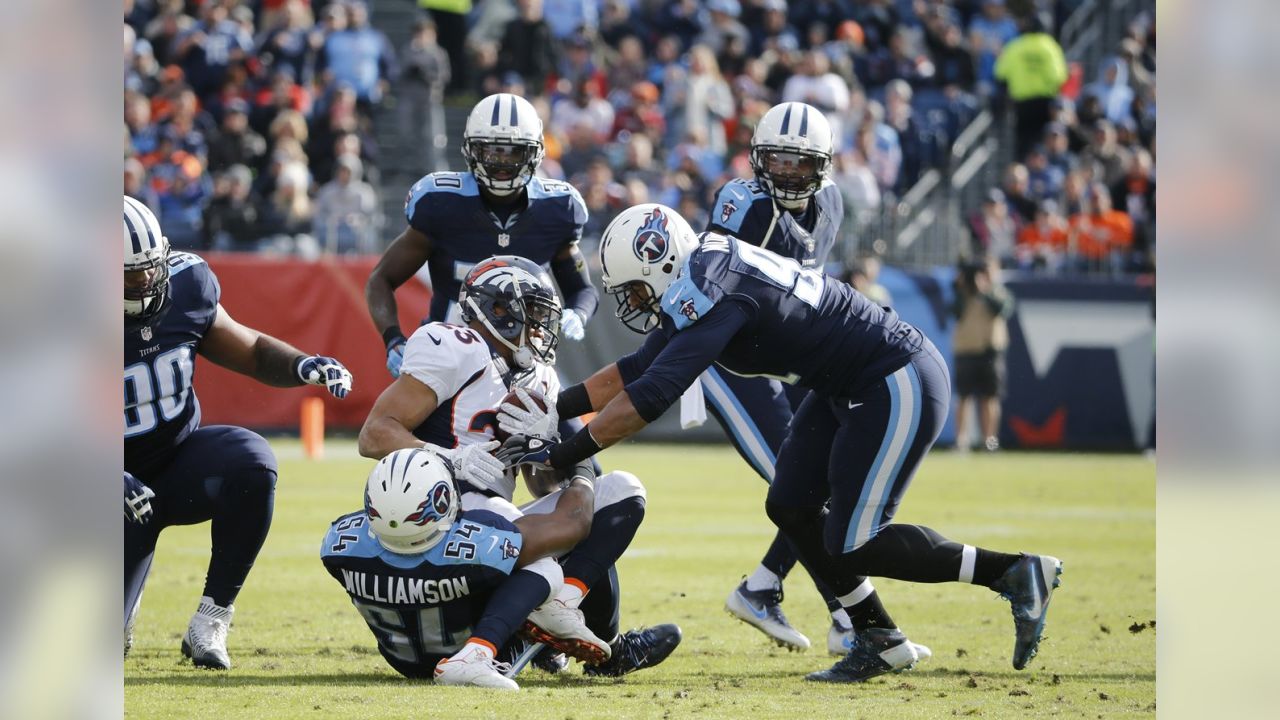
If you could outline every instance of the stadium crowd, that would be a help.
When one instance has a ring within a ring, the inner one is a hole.
[[[441,32],[425,13],[399,51],[369,21],[369,7],[357,0],[125,0],[125,191],[155,209],[176,248],[294,252],[379,252],[384,242],[381,193],[401,194],[405,187],[380,187],[380,176],[391,169],[412,177],[438,169],[461,169],[461,159],[440,152],[462,129],[443,126],[444,102],[465,106],[494,91],[528,97],[545,120],[547,153],[541,173],[575,184],[592,214],[585,235],[590,242],[622,208],[649,200],[669,204],[700,228],[715,189],[729,177],[749,177],[748,146],[755,121],[777,101],[804,101],[827,112],[837,139],[832,173],[853,218],[871,218],[929,169],[944,164],[953,139],[984,106],[1012,94],[1019,126],[1019,155],[970,222],[976,250],[1025,267],[1062,268],[1070,256],[1111,259],[1129,269],[1150,261],[1154,194],[1154,28],[1138,24],[1100,80],[1067,100],[1064,75],[1041,101],[1043,112],[1027,112],[1001,56],[1025,30],[1057,28],[1081,0],[655,0],[483,0],[465,15],[465,42]],[[392,122],[411,151],[380,158],[374,128]],[[438,21],[451,15],[432,0],[419,0]],[[471,3],[450,4],[454,20]],[[1024,140],[1037,121],[1035,144]]]

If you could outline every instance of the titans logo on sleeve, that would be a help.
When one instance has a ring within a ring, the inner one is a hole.
[[[745,242],[793,259],[805,267],[821,268],[834,245],[844,215],[843,200],[837,187],[829,180],[825,180],[799,217],[782,208],[778,208],[776,220],[774,202],[755,180],[734,179],[722,187],[711,210],[708,231],[733,236]]]
[[[170,258],[169,302],[161,314],[143,323],[124,322],[124,424],[125,468],[135,473],[167,456],[199,425],[200,409],[192,384],[197,350],[215,317],[221,290],[215,276],[203,259],[190,253],[174,252]]]
[[[517,254],[543,266],[548,265],[559,250],[567,244],[579,241],[587,218],[586,206],[577,190],[566,183],[533,177],[527,186],[527,206],[502,221],[487,209],[480,197],[475,178],[471,173],[440,172],[425,176],[412,186],[406,200],[406,217],[410,226],[428,236],[432,245],[432,255],[427,265],[434,290],[428,320],[461,322],[456,307],[462,283],[471,267],[480,260],[498,254]]]

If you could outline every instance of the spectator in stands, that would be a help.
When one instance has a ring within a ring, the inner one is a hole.
[[[900,195],[917,180],[921,173],[922,131],[915,119],[911,101],[914,94],[909,84],[903,79],[894,79],[885,86],[885,123],[896,132],[901,150],[901,169],[895,190]]]
[[[156,151],[160,136],[158,126],[152,122],[151,113],[152,103],[143,95],[131,93],[125,96],[124,118],[130,144],[135,154],[145,158]]]
[[[213,195],[204,211],[203,224],[204,247],[221,251],[252,251],[257,249],[260,235],[258,209],[251,196],[252,174],[249,168],[241,164],[237,164],[220,173],[214,183]]]
[[[1128,82],[1136,96],[1146,96],[1153,92],[1155,87],[1155,80],[1153,74],[1149,72],[1143,62],[1143,45],[1137,38],[1127,37],[1122,40],[1118,49],[1117,57],[1122,62],[1127,74]]]
[[[249,119],[251,127],[260,134],[269,135],[270,126],[280,112],[292,110],[309,116],[311,110],[311,101],[306,89],[298,84],[287,71],[282,70],[271,75],[270,87],[258,91]]]
[[[1012,297],[1000,282],[998,262],[992,257],[979,262],[962,264],[955,282],[955,296],[951,311],[957,321],[952,336],[955,368],[954,383],[958,399],[956,407],[956,449],[962,451],[970,450],[969,411],[972,401],[976,401],[980,429],[986,450],[991,451],[999,450],[1000,402],[1004,393],[1005,353],[1008,343],[1007,318],[1011,316],[1014,308]]]
[[[845,202],[846,215],[854,218],[859,225],[868,222],[881,205],[881,191],[875,175],[861,149],[857,147],[839,153],[835,158],[835,168],[832,179],[840,189]]]
[[[350,85],[355,91],[362,110],[368,114],[379,103],[389,86],[390,79],[395,73],[395,57],[390,42],[382,32],[368,25],[368,6],[361,0],[349,0],[346,5],[347,17],[345,25],[341,23],[335,24],[335,29],[326,39],[320,57],[319,68],[329,70],[335,83]]]
[[[878,305],[888,307],[892,305],[892,296],[886,287],[878,282],[881,265],[879,258],[872,255],[864,255],[853,262],[845,276],[844,281],[870,300]]]
[[[561,99],[553,105],[551,123],[557,127],[573,127],[585,124],[590,126],[595,142],[603,144],[611,137],[614,126],[615,115],[613,106],[598,95],[597,85],[584,78],[577,81],[574,86],[572,95]]]
[[[1002,191],[992,188],[984,199],[979,210],[970,220],[974,255],[994,258],[1004,265],[1008,266],[1013,264],[1017,232],[1017,224],[1010,215],[1007,201]]]
[[[1051,104],[1058,95],[1068,76],[1064,53],[1057,41],[1045,31],[1039,20],[1033,16],[1025,22],[1026,32],[1004,48],[994,66],[994,77],[1006,84],[1009,97],[1013,101],[1016,117],[1016,141],[1015,150],[1018,156],[1024,156],[1039,138],[1050,117]]]
[[[625,183],[636,181],[642,182],[648,189],[650,195],[654,194],[662,186],[662,169],[654,160],[653,144],[649,137],[642,133],[632,133],[627,143],[625,160],[619,175]]]
[[[543,0],[518,0],[519,16],[507,24],[502,37],[499,65],[503,72],[517,72],[521,74],[527,87],[539,90],[545,86],[548,77],[555,69],[555,45],[552,41],[551,29],[544,17]]]
[[[1086,212],[1088,204],[1088,186],[1089,182],[1088,175],[1085,169],[1081,168],[1068,173],[1063,180],[1061,191],[1052,197],[1061,196],[1061,203],[1065,217],[1070,217]]]
[[[375,252],[374,241],[374,220],[377,214],[377,196],[372,186],[362,180],[363,166],[359,158],[352,155],[344,155],[338,158],[334,178],[319,189],[315,200],[313,214],[313,234],[322,249],[328,253]]]
[[[253,168],[260,167],[268,151],[265,139],[249,127],[248,120],[249,105],[242,100],[237,99],[228,103],[224,109],[222,125],[209,143],[208,160],[209,172],[218,173],[234,165],[243,165]]]
[[[713,54],[719,54],[724,48],[730,38],[737,38],[744,46],[749,46],[751,39],[749,31],[737,20],[741,12],[740,0],[708,0],[706,6],[710,20],[696,40],[696,44],[707,47]]]
[[[1069,223],[1069,247],[1073,248],[1081,266],[1088,269],[1109,269],[1117,272],[1125,265],[1133,245],[1133,224],[1128,215],[1112,207],[1110,191],[1102,183],[1095,183],[1089,187],[1084,211],[1071,217]]]
[[[798,73],[785,82],[781,95],[782,102],[800,102],[809,104],[823,112],[831,126],[833,137],[837,138],[842,137],[844,131],[843,114],[850,106],[850,95],[848,86],[838,75],[830,71],[830,62],[826,54],[820,50],[812,50],[805,54]]]
[[[983,0],[981,13],[972,19],[969,26],[970,45],[977,57],[978,93],[984,96],[990,96],[995,88],[996,75],[995,71],[996,61],[1006,45],[1018,35],[1018,29],[1014,20],[1008,16],[1004,0]]]
[[[576,34],[590,36],[594,35],[598,25],[598,6],[596,0],[544,0],[547,21],[553,37],[556,41],[562,41]]]
[[[164,3],[159,15],[151,20],[146,26],[142,34],[151,44],[157,63],[162,67],[168,66],[177,62],[176,51],[179,38],[184,36],[196,27],[196,19],[183,13],[183,2],[176,0],[170,0]]]
[[[884,108],[880,103],[873,101],[868,103],[854,143],[869,165],[876,178],[882,193],[892,192],[897,184],[902,163],[902,151],[897,133],[894,129],[883,122]]]
[[[157,194],[161,224],[174,249],[195,250],[202,249],[202,224],[203,208],[213,188],[199,158],[184,151],[172,150],[171,146],[163,151],[162,159],[152,169],[153,186]],[[162,141],[161,147],[165,149],[169,141]]]
[[[1078,165],[1078,159],[1070,150],[1068,133],[1066,127],[1060,123],[1051,123],[1044,128],[1044,146],[1049,164],[1056,167],[1066,175]]]
[[[935,44],[931,43],[935,69],[934,82],[940,86],[955,86],[968,89],[974,88],[976,81],[976,63],[973,54],[965,44],[963,33],[959,26],[948,22],[943,22],[941,35]]]
[[[301,236],[305,236],[313,243],[309,235],[313,212],[309,192],[310,178],[305,164],[291,159],[287,159],[282,162],[274,184],[274,189],[268,199],[260,205],[259,216],[262,235],[278,249],[290,253],[298,246]]]
[[[173,60],[181,65],[192,88],[202,97],[216,92],[221,86],[228,68],[231,64],[243,62],[253,49],[252,35],[238,22],[230,16],[226,3],[204,3],[201,13],[201,21],[176,38]]]
[[[607,94],[607,77],[594,57],[595,47],[591,37],[580,33],[572,36],[565,41],[566,50],[556,68],[557,83],[556,92],[569,94],[576,83],[584,81],[595,85],[594,92],[601,98]]]
[[[642,16],[633,13],[630,0],[605,0],[602,7],[599,34],[600,38],[609,46],[621,48],[622,41],[627,38],[645,39],[649,38],[651,33],[648,24]]]
[[[677,117],[681,122],[676,126],[683,135],[694,133],[705,139],[707,150],[723,155],[727,149],[724,120],[733,116],[735,110],[731,90],[721,74],[715,56],[709,47],[696,44],[689,52],[689,70],[684,82],[682,108]]]
[[[840,75],[847,85],[854,87],[860,86],[868,77],[868,55],[865,43],[865,35],[860,25],[852,20],[844,20],[837,25],[834,39],[823,46],[823,50],[828,56],[833,71]]]
[[[300,0],[286,0],[274,11],[263,9],[262,18],[264,29],[257,44],[257,53],[267,72],[284,71],[305,82],[309,82],[314,67],[316,51],[321,41],[320,37],[313,38],[315,22],[309,5]]]
[[[1022,269],[1043,270],[1050,272],[1057,272],[1067,248],[1068,235],[1066,221],[1059,213],[1057,203],[1047,199],[1036,206],[1032,220],[1019,231],[1016,250],[1017,266]]]
[[[1112,123],[1106,120],[1102,120],[1094,125],[1092,141],[1081,157],[1084,162],[1093,164],[1099,173],[1099,179],[1110,187],[1119,183],[1129,169],[1132,159],[1132,153],[1118,142],[1116,128]]]
[[[127,157],[124,161],[123,175],[124,183],[124,194],[140,201],[154,212],[159,206],[159,200],[157,195],[147,182],[147,173],[145,168],[136,157]]]
[[[1085,94],[1098,98],[1103,116],[1115,123],[1121,122],[1124,118],[1130,117],[1135,94],[1128,84],[1128,71],[1124,62],[1117,58],[1104,62],[1098,81],[1086,87]]]
[[[922,85],[931,81],[935,73],[935,67],[928,58],[915,52],[905,30],[899,29],[890,34],[887,46],[879,50],[870,58],[867,81],[868,88],[878,87],[892,80],[899,79],[912,84]]]
[[[630,103],[619,109],[615,116],[613,132],[615,137],[620,137],[620,133],[646,134],[653,143],[660,143],[666,132],[666,120],[660,105],[660,94],[654,83],[643,81],[630,86]]]
[[[645,49],[640,39],[634,35],[627,35],[620,38],[617,48],[617,53],[609,67],[607,77],[611,92],[620,95],[629,91],[635,84],[646,80],[648,68],[648,61],[645,55]]]
[[[401,74],[399,79],[397,100],[400,116],[399,120],[402,135],[417,152],[408,154],[403,160],[423,173],[447,169],[441,154],[447,143],[444,109],[444,90],[451,78],[451,67],[448,56],[437,42],[435,24],[425,15],[415,23],[413,37],[401,53]]]
[[[1143,148],[1131,153],[1124,176],[1111,186],[1111,196],[1116,206],[1128,215],[1132,221],[1134,229],[1134,245],[1136,250],[1146,251],[1154,241],[1153,233],[1156,214],[1156,180],[1151,153]]]
[[[1030,196],[1038,200],[1052,199],[1057,197],[1063,190],[1066,177],[1061,169],[1049,163],[1047,152],[1042,146],[1036,146],[1028,153],[1026,164],[1028,171],[1030,187]]]
[[[1002,189],[1015,221],[1021,226],[1031,222],[1036,212],[1038,203],[1035,198],[1031,196],[1030,179],[1027,167],[1020,163],[1012,163],[1006,169],[1003,180]]]
[[[786,0],[764,0],[761,4],[763,15],[762,21],[754,26],[752,42],[752,53],[758,56],[763,53],[771,41],[783,36],[789,36],[798,44],[799,36],[795,28],[789,23],[787,15],[788,7]]]

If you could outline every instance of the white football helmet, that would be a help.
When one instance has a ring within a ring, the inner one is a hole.
[[[525,188],[544,157],[543,124],[533,106],[522,97],[506,93],[498,93],[482,99],[471,112],[466,122],[463,139],[462,152],[469,168],[481,186],[494,195],[506,196]]]
[[[421,448],[396,450],[380,460],[367,479],[364,503],[369,520],[369,530],[382,546],[393,553],[414,554],[425,552],[440,542],[449,531],[460,512],[459,496],[454,480],[452,467],[440,456]]]
[[[146,205],[131,197],[124,195],[124,214],[123,227],[125,283],[124,292],[124,310],[127,320],[142,321],[157,315],[167,302],[168,296],[170,242],[162,234],[157,217]]]
[[[756,127],[751,143],[750,163],[758,182],[779,204],[789,209],[802,209],[806,200],[817,192],[831,165],[833,142],[830,125],[822,112],[807,104],[795,102],[786,102],[775,106],[765,113]]]
[[[644,335],[660,325],[660,298],[677,277],[685,260],[698,246],[697,235],[689,224],[674,210],[661,204],[647,203],[627,208],[606,227],[600,242],[600,258],[605,291],[614,295],[617,305],[616,316],[630,329]]]

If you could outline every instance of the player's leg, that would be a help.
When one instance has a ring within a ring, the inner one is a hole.
[[[165,496],[164,509],[167,524],[180,525],[195,524],[211,520],[211,555],[203,594],[183,640],[183,651],[200,666],[227,670],[231,663],[226,651],[226,636],[234,610],[233,603],[255,561],[270,528],[277,471],[275,458],[264,438],[248,430],[230,426],[209,426],[197,430],[184,441],[170,465],[160,475],[154,491]]]
[[[125,522],[124,535],[124,655],[127,656],[133,644],[133,631],[135,626],[145,584],[150,570],[159,533],[163,526],[163,521],[156,511],[160,504],[154,497],[152,501],[153,517],[146,525]]]
[[[602,637],[612,637],[610,658],[606,663],[584,666],[584,674],[599,677],[617,677],[661,664],[682,641],[682,632],[676,624],[668,623],[620,632],[620,589],[616,569],[611,567],[604,577],[583,601],[581,607],[590,628]]]

